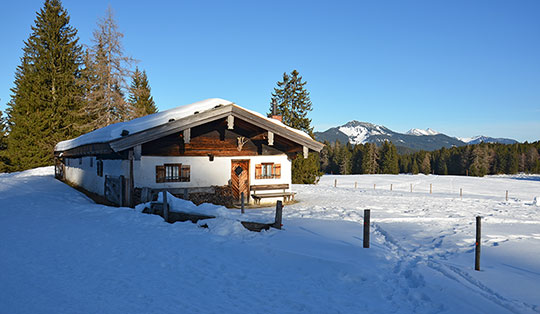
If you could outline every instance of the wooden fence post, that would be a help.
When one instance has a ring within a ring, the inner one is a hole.
[[[244,192],[241,192],[241,214],[244,214],[245,213],[244,206],[245,208],[244,203]]]
[[[393,184],[390,184],[390,191],[394,190],[393,189]]]
[[[355,190],[357,187],[357,182],[355,180]]]
[[[281,229],[282,225],[282,210],[283,206],[282,205],[282,201],[278,200],[276,204],[276,208],[275,221],[274,225],[276,229]]]
[[[371,210],[367,209],[365,210],[364,211],[364,219],[363,238],[363,248],[369,248],[370,244],[369,245],[370,239],[369,240],[370,232],[370,211]]]
[[[462,188],[460,188],[460,197],[462,200],[462,194],[463,196],[462,189]]]
[[[410,187],[410,191],[412,194],[413,190],[413,186],[411,182]]]
[[[163,191],[163,217],[166,222],[169,222],[169,209],[167,199],[167,191]]]
[[[432,185],[430,182],[430,194],[432,194]]]
[[[374,184],[374,191],[376,188],[376,184]]]
[[[334,186],[335,187],[337,187],[337,179],[335,179]]]
[[[119,177],[119,205],[120,207],[124,206],[125,198],[125,190],[124,177],[125,176],[121,175]]]
[[[508,190],[506,190],[506,201],[508,201]]]
[[[476,219],[476,234],[475,253],[475,269],[476,271],[480,271],[480,261],[481,241],[481,216],[477,216]]]

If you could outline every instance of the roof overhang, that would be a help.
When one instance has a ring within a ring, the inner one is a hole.
[[[115,152],[120,152],[174,133],[182,131],[207,123],[232,116],[253,124],[273,133],[314,151],[319,152],[325,145],[310,138],[309,137],[281,124],[275,123],[261,115],[255,113],[233,104],[219,105],[214,108],[207,110],[157,126],[113,140],[107,143],[90,144],[84,145],[68,150],[72,152],[83,151],[87,154],[94,148],[99,148],[103,153],[109,149]]]
[[[317,152],[319,152],[325,145],[302,135],[286,127],[272,122],[265,118],[233,104],[224,105],[176,120],[136,133],[121,138],[110,142],[110,146],[114,151],[119,152],[156,139],[210,122],[232,116],[257,125],[277,135],[281,136]]]

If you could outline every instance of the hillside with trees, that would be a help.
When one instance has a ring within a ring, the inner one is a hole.
[[[378,147],[374,144],[370,143],[355,145],[348,144],[342,145],[339,141],[331,144],[327,142],[321,153],[321,171],[334,174],[390,174],[405,173],[418,174],[459,175],[480,176],[498,174],[532,173],[536,174],[540,173],[540,141],[532,143],[498,144],[484,143],[459,147],[445,148],[429,152],[425,151],[399,155],[393,143],[385,141],[383,145]]]

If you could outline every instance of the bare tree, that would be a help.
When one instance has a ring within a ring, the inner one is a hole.
[[[89,131],[114,123],[131,119],[133,110],[128,102],[124,98],[127,88],[126,78],[131,75],[130,67],[136,60],[124,54],[124,50],[121,41],[124,35],[119,31],[112,9],[109,5],[106,15],[98,21],[97,28],[93,33],[93,45],[88,48],[84,61],[86,66],[82,76],[86,91],[85,104],[82,113],[86,118],[87,123],[84,128]]]

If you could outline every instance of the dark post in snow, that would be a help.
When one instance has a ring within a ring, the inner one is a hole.
[[[364,230],[363,239],[363,248],[369,248],[370,244],[369,246],[370,238],[369,240],[370,230],[370,211],[371,210],[367,209],[365,210],[364,211],[364,225],[363,232]]]
[[[480,271],[480,262],[481,242],[481,216],[477,216],[476,219],[476,234],[475,253],[475,269],[476,271]]]
[[[169,209],[167,199],[167,191],[163,191],[163,217],[166,222],[169,222]]]
[[[282,210],[283,206],[282,205],[282,201],[277,201],[276,205],[276,209],[275,222],[274,224],[275,228],[280,229],[281,229],[282,225]]]
[[[244,203],[244,192],[241,192],[241,212],[243,215],[245,211],[244,208],[245,208]]]
[[[432,185],[430,182],[430,194],[432,194]]]
[[[462,200],[463,193],[462,192],[462,188],[460,188],[460,197]]]
[[[506,201],[508,201],[508,190],[506,190]]]
[[[390,191],[394,190],[393,189],[393,184],[390,184]]]
[[[119,180],[119,205],[120,207],[124,206],[125,200],[125,196],[124,198],[125,193],[124,176],[122,175],[120,175]]]
[[[374,184],[374,191],[376,188],[376,184]]]
[[[335,179],[334,186],[335,187],[337,187],[337,179]]]
[[[357,182],[355,180],[355,190],[357,187]]]

